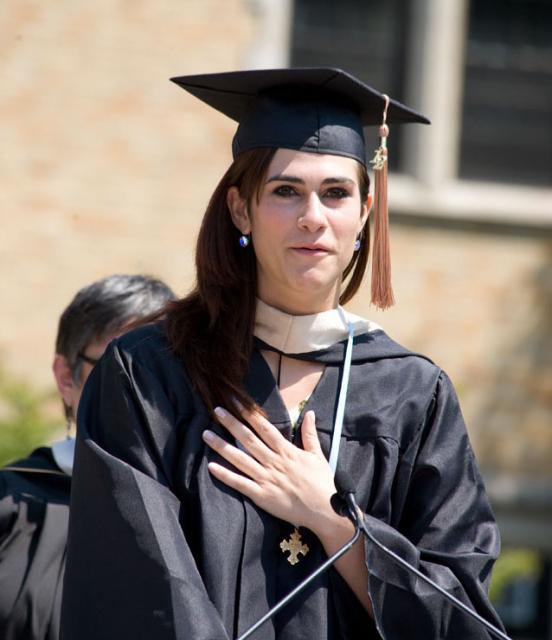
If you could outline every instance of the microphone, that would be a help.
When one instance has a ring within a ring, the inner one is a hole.
[[[334,481],[337,493],[332,496],[330,502],[335,511],[340,515],[348,516],[356,527],[362,528],[359,518],[360,511],[356,505],[356,501],[354,496],[355,492],[355,487],[350,477],[340,468],[337,468],[334,477]]]
[[[356,511],[350,507],[346,498],[344,499],[337,493],[332,495],[330,502],[334,510],[340,515],[345,515],[352,519],[355,529],[353,537],[342,546],[317,569],[308,576],[296,587],[273,607],[261,618],[242,634],[236,640],[245,640],[249,637],[263,624],[279,611],[301,592],[314,580],[328,569],[355,544],[359,537],[361,532],[358,521],[356,519]],[[336,474],[336,489],[338,487]]]
[[[438,591],[454,606],[467,614],[484,626],[494,635],[504,640],[512,640],[510,637],[484,618],[473,609],[469,607],[444,589],[430,578],[376,539],[367,526],[364,515],[356,501],[354,486],[351,480],[342,470],[338,470],[335,475],[335,483],[339,494],[332,504],[335,508],[345,509],[351,514],[351,518],[356,527],[360,529],[370,541],[395,562],[415,575]],[[341,515],[347,515],[342,511],[338,511]]]

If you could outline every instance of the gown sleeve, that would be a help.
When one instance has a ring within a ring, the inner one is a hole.
[[[18,461],[8,469],[0,470],[0,639],[5,640],[51,640],[58,637],[60,607],[59,602],[65,557],[70,479],[33,471],[38,470],[48,471],[47,466],[35,466],[38,458],[44,461],[47,448],[40,448],[26,459]],[[11,471],[15,467],[29,470],[24,472]]]
[[[441,373],[425,419],[404,451],[396,480],[396,500],[404,504],[399,520],[394,527],[366,514],[366,522],[375,538],[435,581],[443,588],[502,630],[502,626],[488,599],[487,592],[492,566],[499,552],[500,544],[498,531],[470,445],[455,392],[447,376]],[[372,601],[376,625],[381,636],[387,640],[407,638],[420,639],[472,640],[495,637],[476,621],[449,603],[438,591],[395,563],[382,551],[366,540],[366,558],[369,574],[369,593]]]
[[[130,355],[122,350],[115,341],[95,368],[85,387],[78,412],[78,433],[72,490],[67,561],[62,610],[62,640],[112,640],[118,638],[169,640],[192,638],[196,640],[224,640],[228,637],[218,613],[208,596],[182,528],[183,508],[170,488],[171,466],[176,455],[164,435],[175,431],[174,403],[169,400],[160,380],[143,367],[135,366]]]

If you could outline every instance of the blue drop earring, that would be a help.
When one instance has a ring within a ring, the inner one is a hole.
[[[355,252],[359,251],[359,250],[361,246],[361,242],[360,238],[357,238],[354,243],[353,247]]]
[[[247,235],[244,234],[240,236],[239,241],[240,247],[245,248],[250,244],[250,239],[248,235]]]

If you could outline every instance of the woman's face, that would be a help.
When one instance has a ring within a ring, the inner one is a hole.
[[[359,188],[357,161],[349,158],[279,149],[272,159],[260,192],[259,202],[254,198],[250,211],[235,187],[229,190],[228,202],[234,223],[242,233],[251,234],[251,243],[256,256],[258,272],[258,296],[266,303],[291,313],[306,314],[334,308],[338,303],[342,274],[352,257],[355,242],[368,216],[370,200],[362,203]]]

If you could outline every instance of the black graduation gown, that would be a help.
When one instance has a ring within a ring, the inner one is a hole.
[[[218,456],[204,444],[200,435],[207,427],[228,438],[224,429],[212,421],[190,383],[183,363],[171,353],[161,325],[139,329],[113,342],[86,384],[80,407],[62,623],[62,640],[168,639],[220,640],[237,637],[326,558],[321,545],[309,531],[302,532],[311,551],[293,567],[279,549],[279,542],[290,535],[292,526],[267,514],[210,475],[206,464]],[[427,359],[406,351],[380,330],[356,337],[339,460],[340,465],[357,486],[357,498],[374,532],[382,541],[488,619],[498,622],[485,594],[492,564],[499,551],[499,536],[467,436],[455,393],[447,376]],[[409,638],[465,640],[490,637],[476,623],[444,602],[442,596],[411,577],[366,542],[369,590],[380,635],[388,639]],[[332,569],[252,637],[258,640],[339,639],[379,638],[376,627],[338,573]],[[315,410],[322,448],[328,452],[338,396],[345,342],[306,357],[326,362],[324,373],[304,410]],[[289,433],[289,418],[266,362],[255,348],[246,387],[276,426]]]
[[[71,479],[59,469],[54,460],[51,449],[44,447],[36,450],[27,458],[10,465],[11,470],[0,469],[0,639],[5,640],[58,640],[63,576],[65,562]]]

